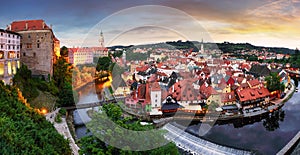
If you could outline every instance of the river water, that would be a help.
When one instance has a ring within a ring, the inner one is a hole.
[[[277,111],[271,115],[267,115],[263,117],[251,120],[235,121],[229,122],[226,124],[213,126],[211,130],[206,134],[202,138],[206,139],[215,143],[232,147],[255,151],[258,154],[275,154],[289,142],[296,134],[300,129],[300,92],[296,93],[296,91],[293,96],[289,101],[285,103],[281,110]],[[89,103],[95,101],[97,101],[102,98],[94,91],[94,86],[90,85],[83,90],[82,89],[80,99],[80,104]],[[88,116],[86,114],[86,109],[74,111],[74,122],[85,122],[89,120]],[[86,128],[83,124],[83,126],[76,126],[76,133],[78,139],[86,135]],[[194,123],[186,129],[191,133],[196,134],[201,124]]]

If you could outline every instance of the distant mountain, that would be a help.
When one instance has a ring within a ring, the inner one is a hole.
[[[269,52],[281,53],[286,54],[294,54],[295,50],[287,48],[281,47],[270,47],[256,46],[249,43],[232,43],[228,42],[218,43],[213,43],[205,42],[204,45],[204,49],[212,50],[215,49],[219,49],[225,53],[231,53],[240,50],[244,50],[249,51],[255,49],[260,51],[260,50],[264,49]],[[191,50],[195,52],[198,52],[200,47],[201,47],[201,42],[197,41],[186,41],[184,42],[180,40],[176,41],[169,41],[161,43],[148,44],[140,45],[120,46],[115,46],[109,47],[110,49],[121,48],[126,48],[124,49],[133,48],[149,48],[156,49],[160,48],[173,49],[187,50]]]
[[[225,53],[230,53],[239,50],[244,50],[249,51],[255,49],[260,51],[260,50],[264,49],[269,52],[272,52],[286,54],[294,54],[295,50],[287,48],[281,47],[271,47],[255,46],[251,44],[247,43],[233,43],[225,42],[223,43],[217,43],[218,48],[224,52]]]

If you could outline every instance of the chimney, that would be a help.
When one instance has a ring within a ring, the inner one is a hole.
[[[50,29],[52,29],[52,24],[50,24]]]
[[[28,23],[26,21],[25,26],[25,30],[28,30]]]
[[[44,30],[45,28],[45,22],[43,20],[42,27]]]

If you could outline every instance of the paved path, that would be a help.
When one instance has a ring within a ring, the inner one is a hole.
[[[75,142],[71,134],[67,125],[66,118],[62,118],[62,122],[61,123],[57,123],[55,122],[55,118],[60,109],[61,108],[59,108],[54,111],[45,115],[47,120],[53,124],[54,124],[54,126],[59,133],[64,136],[64,138],[69,140],[69,144],[71,149],[72,149],[72,153],[75,155],[79,155],[78,150],[79,152],[79,148]]]

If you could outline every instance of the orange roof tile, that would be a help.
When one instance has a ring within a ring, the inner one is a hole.
[[[11,31],[15,31],[16,32],[20,31],[33,30],[42,30],[46,29],[51,30],[51,28],[45,24],[44,20],[39,19],[41,20],[27,20],[19,21],[15,21],[11,23]]]

